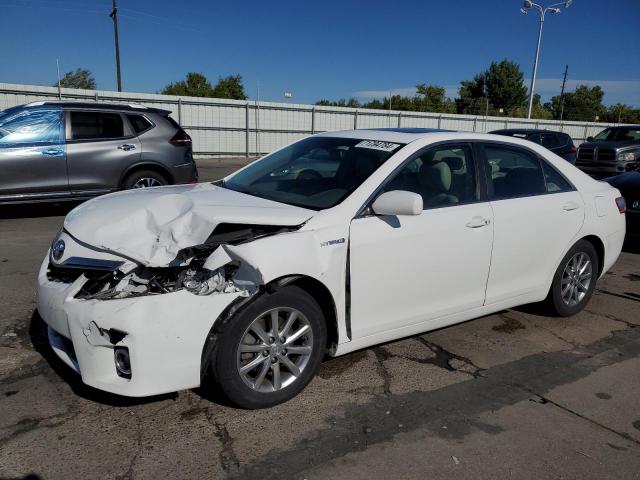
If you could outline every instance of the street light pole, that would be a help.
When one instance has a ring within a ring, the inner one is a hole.
[[[539,13],[539,27],[532,75],[530,87],[528,112],[527,119],[531,118],[534,95],[535,95],[535,85],[541,40],[542,32],[545,18],[545,14],[549,11],[553,14],[558,14],[562,11],[560,7],[568,8],[571,4],[573,0],[567,0],[564,2],[543,7],[529,0],[525,0],[523,6],[520,10],[523,14],[527,14],[530,9],[535,8]]]
[[[113,0],[113,7],[111,12],[109,16],[112,18],[114,27],[115,52],[116,56],[116,60],[117,82],[118,92],[122,91],[121,73],[120,64],[120,56],[119,41],[118,30],[117,11],[117,7],[116,0]]]

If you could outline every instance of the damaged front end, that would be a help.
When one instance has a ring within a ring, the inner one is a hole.
[[[67,278],[84,275],[85,279],[74,298],[103,300],[172,293],[183,289],[195,295],[210,295],[214,293],[238,293],[243,296],[251,296],[261,285],[261,276],[258,268],[249,264],[232,251],[234,246],[272,235],[298,230],[302,225],[292,227],[234,224],[219,224],[203,244],[197,245],[180,250],[175,259],[167,267],[155,267],[127,264],[127,269],[121,267],[106,271],[75,271],[50,264],[49,269],[49,276],[63,277]]]

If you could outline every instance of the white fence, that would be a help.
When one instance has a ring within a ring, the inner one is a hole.
[[[149,106],[170,110],[173,116],[192,136],[194,144],[194,154],[201,156],[253,156],[271,151],[281,146],[308,135],[325,131],[359,128],[404,127],[439,128],[464,131],[485,132],[502,128],[543,128],[566,132],[577,144],[611,124],[604,123],[568,122],[501,117],[345,108],[297,104],[172,96],[155,94],[84,90],[62,88],[61,93],[62,100],[89,100],[127,102],[134,102]],[[58,88],[52,87],[0,83],[0,110],[16,105],[39,101],[58,99]]]

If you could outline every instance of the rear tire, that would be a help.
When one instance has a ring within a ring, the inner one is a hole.
[[[545,301],[552,314],[565,317],[577,314],[586,306],[594,292],[599,270],[599,265],[597,253],[593,244],[585,240],[580,240],[569,250],[560,263],[555,273],[550,291]]]
[[[247,409],[267,408],[287,401],[302,391],[315,375],[325,354],[327,337],[325,320],[318,304],[307,292],[295,286],[287,286],[273,293],[265,293],[244,309],[226,325],[216,341],[210,360],[212,377],[218,388],[232,403]]]
[[[169,183],[165,176],[153,170],[139,170],[127,175],[123,183],[123,189],[129,189],[144,188],[168,185]]]

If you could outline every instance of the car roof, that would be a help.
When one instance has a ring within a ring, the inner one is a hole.
[[[51,106],[63,108],[68,108],[94,110],[96,109],[107,110],[113,110],[139,112],[146,112],[157,113],[161,115],[169,115],[172,111],[155,108],[132,102],[132,103],[105,102],[99,101],[84,101],[58,100],[56,101],[47,101],[33,102],[22,106],[26,108],[31,108],[45,106]]]
[[[547,129],[537,129],[517,128],[512,129],[501,129],[488,132],[494,134],[527,134],[544,133],[565,134],[567,133],[555,131]]]

